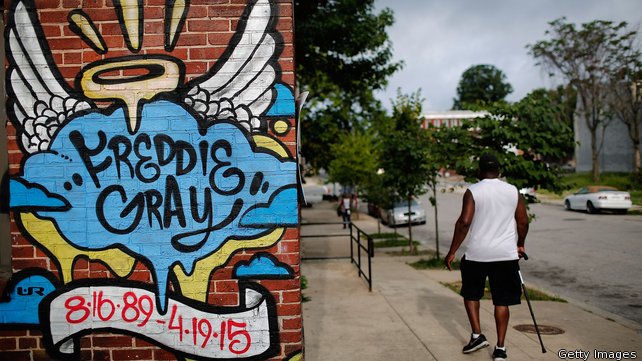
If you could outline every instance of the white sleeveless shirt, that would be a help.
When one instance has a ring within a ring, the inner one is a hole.
[[[475,212],[469,232],[469,237],[465,254],[467,260],[482,262],[493,262],[519,259],[517,251],[517,235],[515,215],[519,195],[516,187],[498,179],[484,179],[469,187],[475,203]]]

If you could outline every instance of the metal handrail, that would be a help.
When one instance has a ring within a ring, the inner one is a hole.
[[[349,236],[350,242],[350,255],[351,263],[356,265],[359,277],[363,276],[368,284],[370,293],[372,290],[372,271],[371,267],[372,263],[371,259],[374,257],[374,251],[373,238],[354,224],[353,222],[348,222],[349,233],[317,235],[305,235],[301,234],[299,238],[313,238],[336,237]],[[313,222],[309,223],[301,223],[300,226],[337,225],[343,225],[343,222]],[[367,273],[362,269],[362,249],[367,256],[367,264],[368,268]],[[362,238],[365,238],[366,242],[362,244]],[[355,257],[355,243],[357,256]]]
[[[351,263],[356,264],[357,266],[359,277],[363,276],[368,283],[370,293],[372,290],[372,274],[371,261],[374,256],[374,251],[373,238],[351,222],[349,224],[351,243],[350,241],[351,259]],[[367,255],[368,272],[367,276],[363,271],[361,265],[361,250],[365,251]],[[361,235],[365,236],[367,241],[366,245],[362,244],[361,239]],[[355,261],[353,246],[356,242],[357,256]]]

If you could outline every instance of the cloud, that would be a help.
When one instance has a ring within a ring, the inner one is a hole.
[[[135,135],[125,131],[126,122],[123,108],[118,108],[110,114],[90,113],[74,119],[59,130],[48,152],[32,154],[24,163],[25,179],[46,189],[58,191],[72,206],[65,212],[41,211],[37,215],[54,220],[62,235],[76,247],[89,250],[100,250],[116,246],[130,254],[148,261],[158,286],[159,300],[165,300],[169,270],[178,263],[189,275],[197,262],[219,250],[230,239],[250,241],[278,227],[295,224],[298,214],[295,198],[285,189],[295,188],[297,164],[293,159],[284,159],[273,151],[256,146],[253,136],[234,121],[218,121],[206,126],[200,124],[183,106],[167,101],[155,101],[143,106],[140,126]],[[250,212],[251,227],[240,226],[241,217],[253,208],[257,209],[254,216]],[[269,217],[257,210],[265,208],[280,210],[279,217]]]
[[[297,190],[294,188],[281,189],[267,205],[259,205],[249,209],[241,219],[240,226],[249,227],[255,227],[264,228],[270,225],[291,226],[298,226],[298,215]]]
[[[236,278],[270,279],[289,279],[293,277],[294,272],[287,264],[280,262],[273,256],[267,253],[259,253],[252,258],[249,262],[240,262],[235,269],[234,274]]]
[[[282,84],[275,84],[275,90],[277,94],[276,100],[266,114],[268,116],[295,116],[295,102],[293,94],[291,90],[286,86]]]
[[[7,324],[16,325],[14,324],[36,325],[40,324],[38,311],[40,303],[44,297],[55,290],[54,282],[55,279],[53,275],[45,271],[39,270],[39,274],[33,274],[34,270],[29,269],[21,272],[13,276],[12,282],[13,286],[7,287],[12,289],[11,294],[6,295],[0,303],[0,328]]]
[[[69,204],[62,196],[48,192],[46,189],[38,184],[31,184],[25,180],[20,178],[10,180],[10,208],[16,209],[35,210],[65,210],[69,208]]]

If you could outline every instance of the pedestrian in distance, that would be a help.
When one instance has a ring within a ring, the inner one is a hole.
[[[468,354],[489,346],[489,342],[482,333],[479,314],[480,308],[480,300],[483,296],[486,281],[488,277],[494,308],[494,314],[497,336],[497,341],[493,354],[494,361],[506,360],[507,356],[505,345],[505,339],[510,315],[509,306],[520,304],[521,292],[521,284],[518,261],[525,252],[524,244],[528,231],[528,218],[525,203],[516,187],[499,179],[500,170],[497,158],[490,154],[483,154],[479,160],[479,177],[480,181],[470,186],[464,195],[462,210],[456,223],[450,249],[445,258],[446,267],[452,271],[451,264],[459,247],[467,239],[466,249],[461,261],[462,295],[466,312],[472,329],[470,341],[463,348],[463,353]]]
[[[339,206],[340,208],[343,220],[343,228],[345,229],[347,226],[351,221],[351,215],[352,197],[347,193],[343,193],[342,197],[339,202],[340,202]]]

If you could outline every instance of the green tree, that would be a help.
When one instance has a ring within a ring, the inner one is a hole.
[[[422,99],[418,90],[415,94],[408,95],[398,94],[397,98],[393,105],[393,113],[390,122],[380,129],[381,143],[380,164],[383,171],[383,184],[390,189],[395,189],[397,198],[406,201],[408,206],[408,213],[410,218],[411,203],[412,199],[423,194],[427,191],[426,184],[427,180],[434,171],[427,162],[430,149],[430,140],[426,131],[421,128],[420,120]],[[412,225],[409,221],[409,249],[414,252],[412,234]]]
[[[627,127],[629,137],[632,143],[633,161],[633,171],[636,182],[640,182],[640,171],[642,155],[640,134],[642,130],[642,52],[640,49],[639,39],[636,32],[625,41],[623,63],[617,72],[613,76],[611,80],[612,90],[608,100],[612,113]]]
[[[459,158],[456,165],[457,171],[471,179],[476,178],[477,172],[476,160],[482,153],[489,152],[495,154],[499,161],[503,176],[518,188],[529,187],[545,188],[555,192],[560,192],[565,189],[560,172],[557,165],[549,164],[545,159],[563,159],[568,149],[574,142],[573,132],[567,124],[558,120],[555,110],[545,101],[534,101],[532,97],[527,96],[516,104],[505,104],[497,105],[489,109],[489,116],[468,121],[461,127],[468,132],[460,132],[459,142],[457,143]]]
[[[555,122],[564,124],[567,128],[572,130],[574,126],[573,121],[573,116],[576,105],[577,98],[574,89],[568,86],[559,86],[554,89],[545,89],[543,88],[537,89],[526,95],[520,102],[522,107],[531,106],[535,109],[544,109],[545,111],[552,110],[553,117],[548,116],[544,117],[549,122]],[[554,157],[544,157],[544,161],[560,164],[570,160],[575,150],[575,143],[568,143],[568,147],[563,149]]]
[[[505,74],[493,65],[483,64],[471,66],[462,75],[457,88],[457,97],[454,101],[453,109],[467,109],[487,106],[497,102],[504,101],[506,96],[512,92],[513,88],[507,81]]]
[[[429,125],[427,130],[430,149],[427,155],[426,162],[429,169],[427,180],[427,184],[432,192],[430,199],[431,204],[434,210],[436,259],[440,258],[438,211],[437,190],[439,181],[438,176],[440,170],[456,169],[457,165],[457,157],[452,155],[457,154],[460,147],[460,141],[468,139],[468,131],[460,127],[437,127]]]
[[[386,30],[394,21],[392,11],[387,8],[377,13],[374,8],[374,0],[308,0],[294,2],[295,29],[296,35],[295,43],[296,51],[295,55],[298,87],[310,91],[310,96],[307,111],[302,120],[302,154],[314,168],[327,168],[333,156],[327,152],[329,146],[338,141],[339,133],[366,129],[372,119],[386,115],[379,101],[373,95],[374,91],[385,87],[388,77],[401,67],[401,63],[392,62],[392,49]]]
[[[358,195],[361,188],[376,174],[377,168],[377,164],[376,151],[371,134],[354,131],[349,133],[345,133],[339,136],[339,141],[331,146],[331,151],[335,158],[329,163],[329,182],[336,182],[354,189],[355,193]]]
[[[608,97],[612,90],[612,78],[623,68],[629,68],[633,60],[629,51],[631,39],[635,37],[635,32],[629,30],[626,22],[615,23],[609,21],[597,20],[583,24],[578,28],[575,24],[567,22],[566,18],[560,18],[549,23],[550,29],[545,32],[550,38],[527,46],[530,53],[540,62],[538,63],[551,71],[551,75],[558,74],[562,75],[571,86],[577,91],[578,101],[578,114],[584,119],[591,135],[592,175],[595,182],[599,181],[600,169],[599,157],[603,142],[603,136],[598,140],[598,132],[602,130],[602,136],[612,117],[608,112]]]

